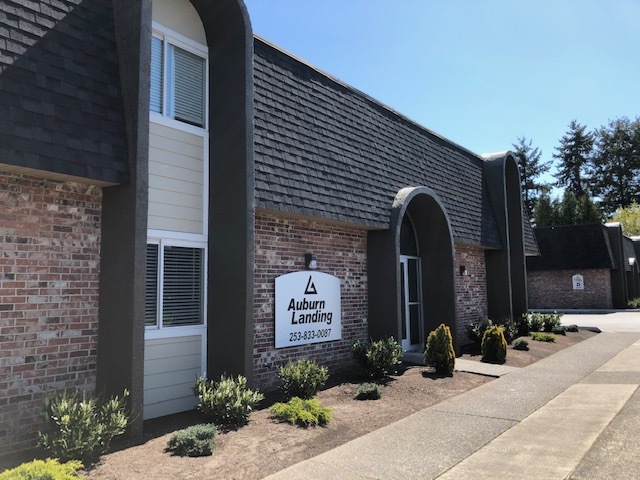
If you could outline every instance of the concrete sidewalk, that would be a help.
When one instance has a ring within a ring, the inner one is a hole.
[[[475,389],[453,398],[270,476],[269,480],[302,479],[442,479],[511,478],[523,479],[606,478],[636,478],[640,467],[637,440],[640,430],[640,392],[640,333],[602,333],[525,368],[519,369]],[[625,466],[616,460],[621,455],[628,461]]]

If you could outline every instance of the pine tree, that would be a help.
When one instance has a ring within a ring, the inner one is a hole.
[[[547,185],[539,181],[540,176],[547,172],[550,167],[550,162],[542,162],[540,149],[536,147],[532,148],[532,140],[528,140],[523,136],[517,138],[517,143],[512,144],[515,150],[521,179],[521,187],[524,204],[527,209],[530,218],[533,218],[534,205],[536,200]]]
[[[564,193],[562,200],[560,204],[559,213],[559,225],[567,225],[576,224],[578,219],[578,206],[579,202],[575,194],[571,190],[567,189]]]
[[[565,187],[577,197],[584,195],[588,180],[588,170],[594,143],[593,135],[586,131],[586,126],[579,124],[576,120],[572,120],[569,125],[569,129],[560,141],[560,146],[556,147],[556,152],[552,156],[560,161],[558,171],[555,175],[557,181],[556,186]]]
[[[593,223],[602,223],[602,215],[599,208],[593,201],[591,197],[587,192],[583,196],[578,199],[577,214],[578,223],[584,224]]]
[[[593,185],[594,193],[602,199],[601,205],[606,214],[611,215],[619,208],[627,207],[640,199],[640,118],[631,121],[626,117],[610,121],[608,125],[596,130],[596,147],[593,159],[594,168]]]
[[[548,192],[544,191],[537,199],[534,206],[533,220],[536,227],[541,227],[557,225],[558,224],[557,211],[557,200],[552,200]]]

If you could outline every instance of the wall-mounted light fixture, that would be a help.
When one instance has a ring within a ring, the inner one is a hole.
[[[469,276],[469,272],[466,267],[467,266],[461,265],[460,264],[459,271],[461,276]]]
[[[317,267],[317,258],[315,254],[311,253],[305,253],[305,267],[306,269],[315,270]]]

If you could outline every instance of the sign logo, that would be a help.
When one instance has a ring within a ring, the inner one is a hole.
[[[275,279],[275,347],[279,348],[337,340],[341,339],[341,312],[340,281],[337,277],[321,272],[300,271],[280,276]]]
[[[577,274],[576,274],[572,276],[572,282],[574,291],[575,290],[584,290],[584,280],[583,275]]]

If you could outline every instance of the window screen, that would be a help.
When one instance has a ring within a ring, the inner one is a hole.
[[[152,112],[163,113],[162,109],[163,101],[163,42],[160,38],[152,37],[151,50],[150,97],[150,109]]]
[[[204,89],[205,79],[205,60],[201,57],[195,55],[177,47],[173,46],[174,86],[174,116],[176,120],[180,120],[201,127],[204,125],[204,109],[205,93]]]
[[[163,326],[174,326],[203,324],[203,249],[168,246],[164,248],[163,279],[163,310],[162,314]]]

